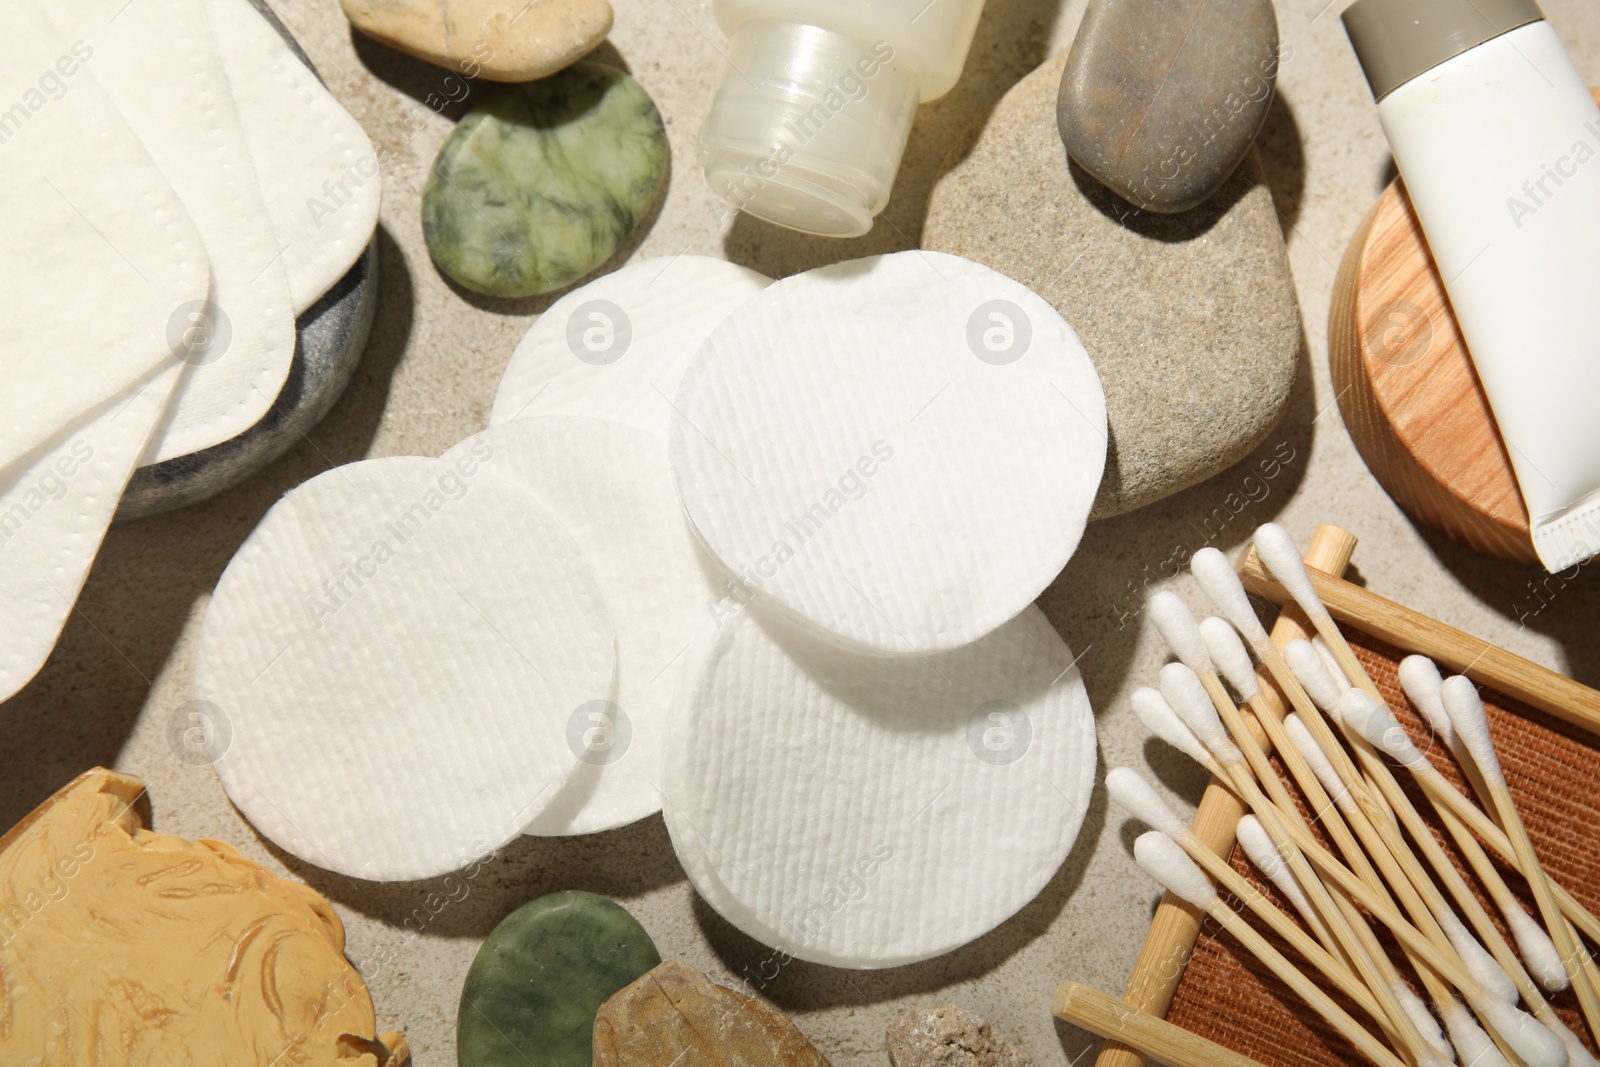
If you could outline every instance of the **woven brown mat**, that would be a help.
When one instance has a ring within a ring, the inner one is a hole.
[[[1508,783],[1546,870],[1588,908],[1600,911],[1600,739],[1487,689],[1483,693],[1492,734]],[[1208,918],[1186,968],[1167,1017],[1169,1021],[1273,1067],[1310,1067],[1369,1062],[1328,1024]],[[1346,630],[1353,648],[1407,731],[1441,771],[1471,797],[1458,766],[1401,693],[1396,668],[1404,653],[1367,635]],[[1498,924],[1500,919],[1481,886],[1468,871],[1423,796],[1405,772],[1396,775]],[[1551,999],[1568,1026],[1589,1042],[1571,990]],[[1231,865],[1281,908],[1293,914],[1256,873],[1237,847]],[[1252,924],[1308,974],[1317,975],[1287,945],[1253,919]],[[1535,918],[1537,910],[1520,876],[1508,875],[1507,882]],[[1414,975],[1385,935],[1390,954],[1415,990],[1421,991]],[[1343,997],[1333,996],[1357,1020],[1369,1021]],[[1243,910],[1237,900],[1224,897],[1237,913]]]

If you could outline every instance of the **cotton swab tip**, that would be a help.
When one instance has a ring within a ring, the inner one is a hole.
[[[1269,639],[1250,603],[1249,598],[1232,565],[1219,549],[1208,547],[1197,551],[1191,559],[1191,571],[1202,588],[1224,617],[1237,627],[1248,643],[1256,647]]]
[[[1442,1057],[1442,1064],[1454,1063],[1454,1049],[1446,1039],[1437,1020],[1420,997],[1401,981],[1393,980],[1391,986],[1395,998],[1426,1042]]]
[[[1151,827],[1177,840],[1184,838],[1190,831],[1161,799],[1147,781],[1131,768],[1119,767],[1107,772],[1106,783],[1111,799],[1127,813]]]
[[[1292,672],[1311,698],[1314,704],[1326,714],[1337,718],[1340,697],[1346,690],[1334,681],[1323,660],[1311,643],[1302,639],[1293,639],[1284,647],[1283,654]]]
[[[1224,619],[1217,616],[1209,616],[1199,622],[1199,631],[1217,670],[1243,701],[1250,701],[1261,691],[1250,655],[1234,627]]]
[[[1217,891],[1201,870],[1175,842],[1159,831],[1148,831],[1135,840],[1134,850],[1136,862],[1149,875],[1175,895],[1201,910],[1207,910],[1217,898]]]
[[[1254,815],[1244,815],[1236,829],[1237,840],[1251,861],[1301,914],[1310,913],[1311,905],[1295,875],[1290,871],[1267,831]]]
[[[1411,655],[1404,658],[1399,665],[1398,674],[1402,689],[1424,719],[1447,746],[1453,749],[1456,744],[1455,728],[1443,706],[1441,692],[1442,680],[1439,670],[1432,660],[1420,655]]]
[[[1147,602],[1148,613],[1164,641],[1180,661],[1198,673],[1213,670],[1212,660],[1189,605],[1179,595],[1163,589],[1152,595]]]
[[[1471,977],[1488,993],[1509,1004],[1515,1004],[1519,998],[1519,992],[1514,981],[1452,911],[1445,907],[1435,916],[1452,948],[1463,963]]]
[[[1504,779],[1491,739],[1485,711],[1479,693],[1470,679],[1458,675],[1444,680],[1441,685],[1441,700],[1458,738],[1489,783],[1504,785]]]
[[[1181,663],[1170,663],[1163,667],[1159,675],[1161,693],[1183,721],[1219,761],[1229,764],[1237,762],[1243,757],[1227,732],[1212,701],[1194,671]]]
[[[1339,703],[1340,713],[1344,722],[1354,729],[1371,744],[1405,766],[1415,767],[1427,761],[1406,734],[1388,707],[1363,690],[1351,689],[1344,693]]]
[[[1517,906],[1505,912],[1504,916],[1518,946],[1519,953],[1530,973],[1547,992],[1559,992],[1569,987],[1570,980],[1562,964],[1561,956],[1544,927]]]
[[[1297,714],[1290,714],[1284,721],[1285,732],[1294,746],[1340,811],[1348,813],[1354,805],[1354,801],[1330,760]]]
[[[1326,609],[1314,588],[1300,553],[1288,531],[1277,523],[1267,523],[1258,528],[1254,537],[1254,544],[1259,558],[1266,568],[1313,620],[1327,615]]]
[[[1501,1000],[1490,997],[1481,999],[1472,1006],[1529,1067],[1567,1067],[1568,1057],[1565,1045],[1558,1037],[1525,1012]]]
[[[1458,1062],[1466,1067],[1509,1067],[1508,1062],[1466,1007],[1457,1000],[1451,999],[1442,1006],[1441,1012],[1458,1056]]]
[[[1197,736],[1181,719],[1160,692],[1149,687],[1140,687],[1132,693],[1130,700],[1136,716],[1145,727],[1166,743],[1203,765],[1209,760],[1209,755]]]

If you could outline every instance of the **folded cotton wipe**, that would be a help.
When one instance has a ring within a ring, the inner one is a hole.
[[[709,332],[770,282],[763,275],[723,260],[694,255],[640,259],[564,295],[541,315],[518,345],[500,383],[490,418],[491,426],[529,415],[579,415],[608,419],[665,435],[670,425],[672,400],[685,370]]]
[[[1027,606],[1061,570],[1080,539],[1102,473],[1107,442],[1104,398],[1096,372],[1071,328],[1049,305],[1020,285],[983,266],[954,256],[914,251],[828,266],[773,283],[716,327],[686,372],[675,402],[670,448],[674,474],[690,521],[707,546],[745,585],[786,614],[850,647],[893,655],[956,648],[993,631]]]
[[[912,962],[956,948],[995,927],[1039,893],[1071,850],[1089,801],[1096,765],[1094,722],[1071,652],[1037,608],[1031,607],[992,634],[962,649],[923,658],[863,657],[833,648],[788,628],[744,613],[726,624],[685,684],[666,759],[662,810],[677,853],[698,892],[723,916],[755,938],[800,958],[842,967],[886,967]]]
[[[0,616],[0,702],[9,699],[37,673],[48,657],[76,601],[125,486],[149,440],[152,427],[172,395],[181,365],[170,362],[63,430],[45,446],[7,468],[0,480],[0,603],[7,608]]]
[[[208,300],[190,305],[169,304],[161,308],[173,347],[189,365],[159,425],[151,461],[159,461],[218,444],[250,428],[267,412],[286,380],[295,342],[294,315],[279,249],[202,0],[75,0],[50,6],[51,17],[69,39],[81,38],[94,49],[92,73],[105,87],[198,226],[211,263],[212,287]]]
[[[364,131],[249,0],[206,0],[206,10],[277,244],[295,315],[307,310],[350,269],[371,241],[379,210],[380,182],[377,156]]]
[[[383,880],[420,879],[456,869],[511,839],[554,798],[579,762],[566,734],[575,711],[614,698],[615,638],[597,581],[569,532],[527,493],[482,475],[493,449],[482,441],[451,462],[413,457],[370,460],[334,469],[292,490],[270,510],[225,570],[206,612],[197,656],[194,691],[216,723],[216,770],[231,799],[261,833],[308,862],[355,877]]]
[[[210,276],[199,232],[148,153],[93,75],[98,54],[90,40],[59,36],[42,6],[29,0],[11,0],[0,6],[0,201],[0,287],[6,296],[0,304],[0,363],[5,369],[4,389],[0,389],[0,482],[16,474],[9,465],[47,445],[49,439],[147,376],[172,353],[167,332],[173,310],[206,298]],[[6,500],[4,511],[15,519],[15,501]]]
[[[494,458],[482,462],[483,477],[504,478],[535,496],[572,532],[593,567],[618,635],[618,685],[615,703],[575,709],[567,728],[567,743],[579,754],[580,766],[565,788],[528,828],[529,833],[552,835],[589,833],[629,823],[659,810],[660,762],[677,675],[692,660],[687,654],[698,634],[711,629],[720,590],[711,577],[716,566],[697,547],[683,517],[671,480],[664,440],[641,429],[577,416],[518,419],[471,437],[443,455],[446,463],[488,448]]]

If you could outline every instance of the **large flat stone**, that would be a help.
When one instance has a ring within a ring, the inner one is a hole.
[[[1134,510],[1202,481],[1243,458],[1270,433],[1284,410],[1296,370],[1302,328],[1279,221],[1254,150],[1212,199],[1189,211],[1171,215],[1140,213],[1068,161],[1056,123],[1056,95],[1067,57],[1049,61],[1011,89],[970,144],[958,146],[932,194],[923,236],[923,247],[970,257],[1024,283],[1057,308],[1076,329],[1100,375],[1106,394],[1110,439],[1106,470],[1091,518],[1104,518]]]

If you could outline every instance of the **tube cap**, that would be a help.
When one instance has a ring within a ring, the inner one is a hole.
[[[1342,15],[1343,24],[1374,95],[1378,101],[1398,87],[1439,64],[1518,27],[1544,19],[1534,0],[1356,0]]]

